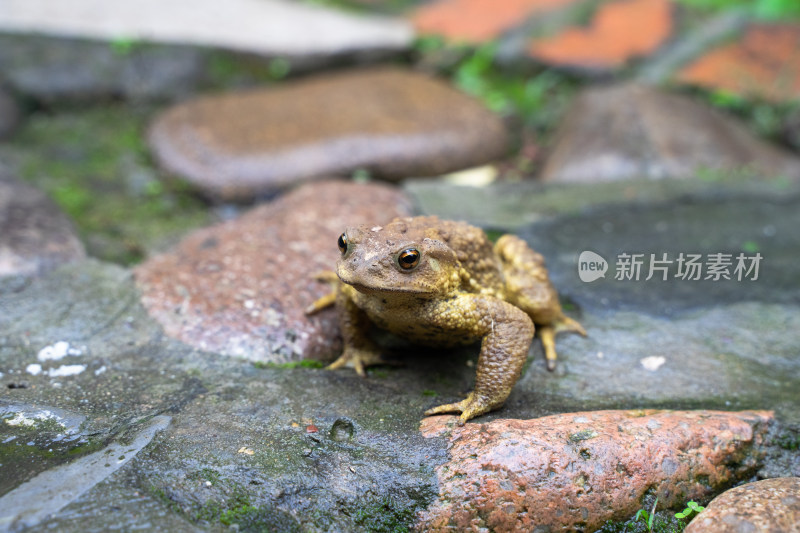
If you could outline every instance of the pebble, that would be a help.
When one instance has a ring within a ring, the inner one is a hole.
[[[44,193],[15,179],[11,174],[0,166],[0,277],[18,275],[37,275],[46,273],[65,263],[83,259],[86,255],[84,247],[76,234],[70,221]]]
[[[735,487],[716,497],[685,529],[685,533],[796,533],[800,532],[800,477],[782,477],[762,480]]]
[[[396,180],[411,176],[432,176],[482,164],[504,155],[508,146],[508,136],[501,120],[476,101],[436,79],[398,68],[376,68],[318,76],[265,89],[198,98],[168,109],[154,120],[148,136],[156,161],[168,171],[183,177],[209,195],[227,200],[242,200],[276,191],[301,182],[332,175],[348,176],[356,170],[365,170],[374,177]]]
[[[764,178],[782,176],[797,178],[800,174],[800,159],[753,136],[745,126],[708,105],[688,97],[637,84],[626,83],[611,86],[588,88],[578,96],[556,135],[556,140],[541,175],[544,181],[578,182],[609,181],[636,178],[689,178],[704,173],[723,178],[732,172]]]

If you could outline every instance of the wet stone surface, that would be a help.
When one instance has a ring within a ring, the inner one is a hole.
[[[112,522],[122,527],[143,525],[179,531],[220,527],[239,522],[245,530],[277,529],[366,530],[369,524],[384,523],[389,528],[412,521],[415,510],[427,504],[434,495],[432,466],[444,452],[437,442],[424,440],[417,430],[419,416],[430,400],[421,391],[434,383],[415,374],[365,380],[349,372],[336,373],[317,370],[258,369],[247,362],[196,350],[167,338],[141,306],[129,271],[89,260],[57,271],[12,294],[0,290],[0,443],[0,496],[23,502],[29,493],[31,502],[15,509],[15,516],[28,518],[16,524],[32,523],[35,486],[48,469],[111,451],[112,464],[137,456],[105,479],[94,471],[110,468],[100,464],[61,477],[60,485],[71,489],[72,495],[64,507],[33,530],[102,531]],[[129,445],[150,428],[152,443],[143,450],[117,447]],[[151,428],[161,414],[171,418],[170,424]],[[104,502],[109,504],[102,513],[91,511]]]
[[[209,195],[226,199],[246,199],[278,190],[300,182],[331,175],[349,175],[356,170],[365,170],[375,177],[398,180],[405,177],[435,175],[487,162],[506,154],[508,138],[502,121],[476,101],[448,86],[445,82],[399,68],[380,68],[318,76],[268,89],[198,98],[169,109],[156,118],[148,137],[156,160],[167,170],[183,177]]]
[[[24,284],[0,280],[0,468],[0,499],[53,468],[145,437],[159,415],[170,417],[170,424],[152,433],[152,440],[112,474],[90,478],[61,509],[30,530],[102,531],[112,524],[179,531],[216,530],[238,523],[241,529],[364,531],[378,524],[383,531],[415,524],[418,513],[434,506],[441,488],[436,469],[450,460],[447,436],[424,438],[418,429],[423,410],[461,397],[472,386],[477,347],[447,352],[404,347],[391,354],[405,366],[373,368],[364,380],[348,368],[337,372],[272,364],[261,369],[242,359],[196,349],[170,338],[146,312],[129,270],[85,260]],[[602,409],[775,409],[776,427],[763,444],[772,448],[759,472],[800,476],[800,465],[787,440],[794,434],[781,428],[797,425],[798,360],[796,354],[798,323],[795,262],[789,258],[798,245],[787,228],[796,228],[797,196],[785,191],[780,202],[767,195],[701,200],[684,197],[659,204],[616,206],[613,212],[624,225],[605,232],[603,209],[560,215],[519,232],[547,257],[550,274],[568,304],[566,312],[581,319],[590,337],[559,337],[559,368],[547,373],[538,341],[534,343],[531,362],[504,407],[464,427],[501,423],[497,419],[530,419],[552,414]],[[753,240],[764,257],[761,291],[711,290],[701,283],[688,307],[670,299],[674,285],[603,280],[583,284],[577,277],[575,253],[586,246],[611,259],[621,238],[644,251],[710,250]],[[664,219],[673,232],[661,242],[653,225]],[[83,475],[63,479],[66,487],[88,478]],[[296,234],[291,242],[304,242],[308,237]]]
[[[0,165],[0,276],[28,276],[44,273],[66,263],[79,260],[85,257],[84,248],[67,218],[44,193],[15,179],[11,174]]]
[[[574,305],[589,335],[588,339],[563,338],[563,377],[549,384],[569,397],[577,390],[587,405],[619,406],[633,401],[645,406],[699,406],[728,409],[774,408],[779,419],[800,422],[795,406],[798,398],[796,345],[800,299],[795,251],[800,248],[794,230],[799,199],[796,190],[781,197],[687,197],[659,204],[597,209],[582,215],[568,215],[537,224],[519,234],[546,257],[551,278],[563,297]],[[709,254],[730,254],[730,279],[684,279],[677,277],[679,254],[701,254],[700,262],[707,263]],[[588,283],[580,280],[577,256],[588,249],[609,261],[605,277]],[[615,279],[619,255],[643,253],[645,262],[639,279]],[[739,253],[747,258],[762,255],[757,281],[747,276],[738,282],[735,267]],[[657,270],[648,282],[650,253],[659,261],[666,255],[667,281],[662,281],[663,271]],[[526,381],[536,376],[529,372],[522,380]]]

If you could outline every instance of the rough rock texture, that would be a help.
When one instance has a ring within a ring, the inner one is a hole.
[[[86,254],[83,245],[76,235],[69,220],[42,192],[11,177],[4,169],[0,166],[0,276],[41,274],[62,264],[83,258]]]
[[[333,174],[346,175],[359,168],[367,169],[376,176],[394,180],[415,175],[434,175],[479,164],[503,155],[507,146],[507,135],[501,120],[478,103],[441,82],[422,75],[393,68],[382,68],[320,76],[270,89],[200,98],[169,109],[156,119],[150,131],[149,140],[156,159],[168,170],[184,177],[208,193],[228,199],[244,198],[286,187],[299,181]]]
[[[8,138],[16,130],[21,118],[21,112],[17,103],[13,97],[4,86],[0,83],[0,141]]]
[[[422,6],[413,12],[412,19],[415,27],[421,33],[440,35],[454,41],[464,41],[473,43],[484,42],[498,37],[506,31],[522,24],[526,18],[565,8],[577,0],[517,0],[498,2],[491,0],[440,0]]]
[[[687,178],[703,172],[712,173],[737,172],[766,177],[783,176],[800,177],[800,159],[754,138],[746,128],[715,110],[689,98],[634,84],[588,89],[577,98],[557,135],[557,139],[540,177],[547,181],[604,181],[640,177],[654,178]]]
[[[800,24],[757,24],[749,27],[741,38],[733,42],[716,48],[691,63],[676,75],[678,81],[700,86],[713,90],[722,90],[741,95],[776,101],[791,101],[797,98],[800,93]]]
[[[0,16],[0,30],[23,33],[31,32],[108,40],[128,39],[138,41],[203,45],[271,55],[328,55],[367,49],[403,49],[409,46],[413,37],[411,29],[404,21],[378,17],[357,17],[327,8],[282,0],[229,0],[223,10],[215,0],[174,0],[167,4],[159,0],[144,0],[134,3],[109,3],[102,0],[72,0],[55,3],[44,0],[5,0]]]
[[[672,4],[667,0],[622,0],[601,5],[588,27],[568,30],[551,37],[533,41],[528,48],[528,53],[540,61],[555,65],[593,71],[605,71],[620,68],[633,59],[652,54],[668,40],[672,32]]]
[[[800,532],[800,477],[787,477],[761,480],[730,489],[714,499],[685,529],[685,533],[795,533]]]
[[[254,209],[240,218],[190,234],[173,251],[152,258],[136,268],[136,278],[141,290],[144,304],[170,335],[199,348],[253,360],[283,362],[305,358],[323,359],[334,355],[340,347],[336,319],[331,310],[306,318],[304,308],[331,289],[313,278],[319,272],[333,269],[339,255],[335,241],[347,225],[384,223],[395,217],[409,214],[408,202],[401,193],[383,185],[362,185],[335,181],[308,185],[274,202]]]
[[[707,495],[715,488],[752,474],[771,414],[767,412],[724,412],[597,411],[557,415],[531,420],[499,420],[453,428],[449,441],[449,461],[436,468],[440,484],[438,501],[422,513],[417,528],[422,531],[479,530],[486,529],[499,532],[572,529],[592,531],[611,519],[623,519],[635,514],[648,490],[657,493],[660,505],[671,506]],[[422,433],[434,433],[453,421],[451,416],[423,420]]]
[[[423,438],[418,428],[425,408],[460,398],[472,386],[477,346],[454,352],[405,348],[394,355],[404,366],[371,368],[365,380],[350,369],[335,371],[284,366],[263,368],[219,353],[202,351],[171,338],[146,312],[129,270],[89,259],[71,264],[22,285],[16,278],[0,278],[0,498],[45,472],[140,439],[160,415],[172,417],[170,425],[155,435],[134,457],[90,489],[92,470],[59,479],[58,493],[71,486],[73,500],[26,531],[80,533],[117,530],[218,531],[237,524],[240,531],[396,531],[411,527],[440,491],[435,468],[448,461],[445,438]],[[559,368],[547,373],[538,340],[532,350],[531,362],[503,408],[475,420],[480,425],[499,418],[528,419],[561,413],[609,409],[774,409],[777,445],[769,446],[758,476],[800,475],[796,448],[800,416],[797,407],[800,373],[797,351],[800,322],[799,250],[800,192],[784,185],[777,194],[755,188],[735,195],[724,182],[716,185],[714,194],[681,194],[655,202],[651,196],[631,206],[625,189],[613,198],[598,195],[594,185],[551,186],[585,202],[612,202],[607,208],[557,210],[563,204],[549,193],[541,196],[552,208],[518,204],[518,219],[533,209],[565,213],[519,232],[544,255],[569,312],[587,326],[589,337],[559,337]],[[754,283],[579,281],[575,259],[577,251],[590,247],[611,260],[618,251],[717,251],[742,244],[757,245],[764,257],[762,279]],[[18,517],[43,508],[40,498],[18,498],[24,507],[12,510]],[[641,360],[654,356],[665,357],[662,366],[645,368]],[[0,505],[0,520],[10,512]],[[752,184],[766,189],[764,180]]]

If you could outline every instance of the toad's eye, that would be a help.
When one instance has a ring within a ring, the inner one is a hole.
[[[417,266],[419,262],[420,258],[420,252],[416,249],[410,248],[402,251],[398,256],[398,263],[401,268],[405,270],[410,270]]]
[[[337,243],[339,249],[342,254],[346,253],[348,243],[347,238],[345,233],[344,233],[339,236]]]

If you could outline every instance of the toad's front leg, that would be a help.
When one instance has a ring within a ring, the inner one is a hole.
[[[443,405],[427,410],[426,415],[456,412],[460,413],[460,424],[499,407],[504,403],[518,379],[527,357],[534,332],[533,323],[528,315],[518,308],[504,301],[491,297],[469,294],[440,304],[435,321],[440,322],[443,327],[454,330],[454,334],[464,333],[482,338],[481,350],[479,356],[474,390],[461,402]]]
[[[335,303],[339,317],[344,346],[342,355],[326,368],[332,370],[348,366],[353,367],[360,376],[366,376],[365,367],[385,363],[380,354],[380,348],[367,337],[370,324],[368,317],[354,302],[353,297],[355,290],[350,286],[343,284],[339,284],[336,291]]]

